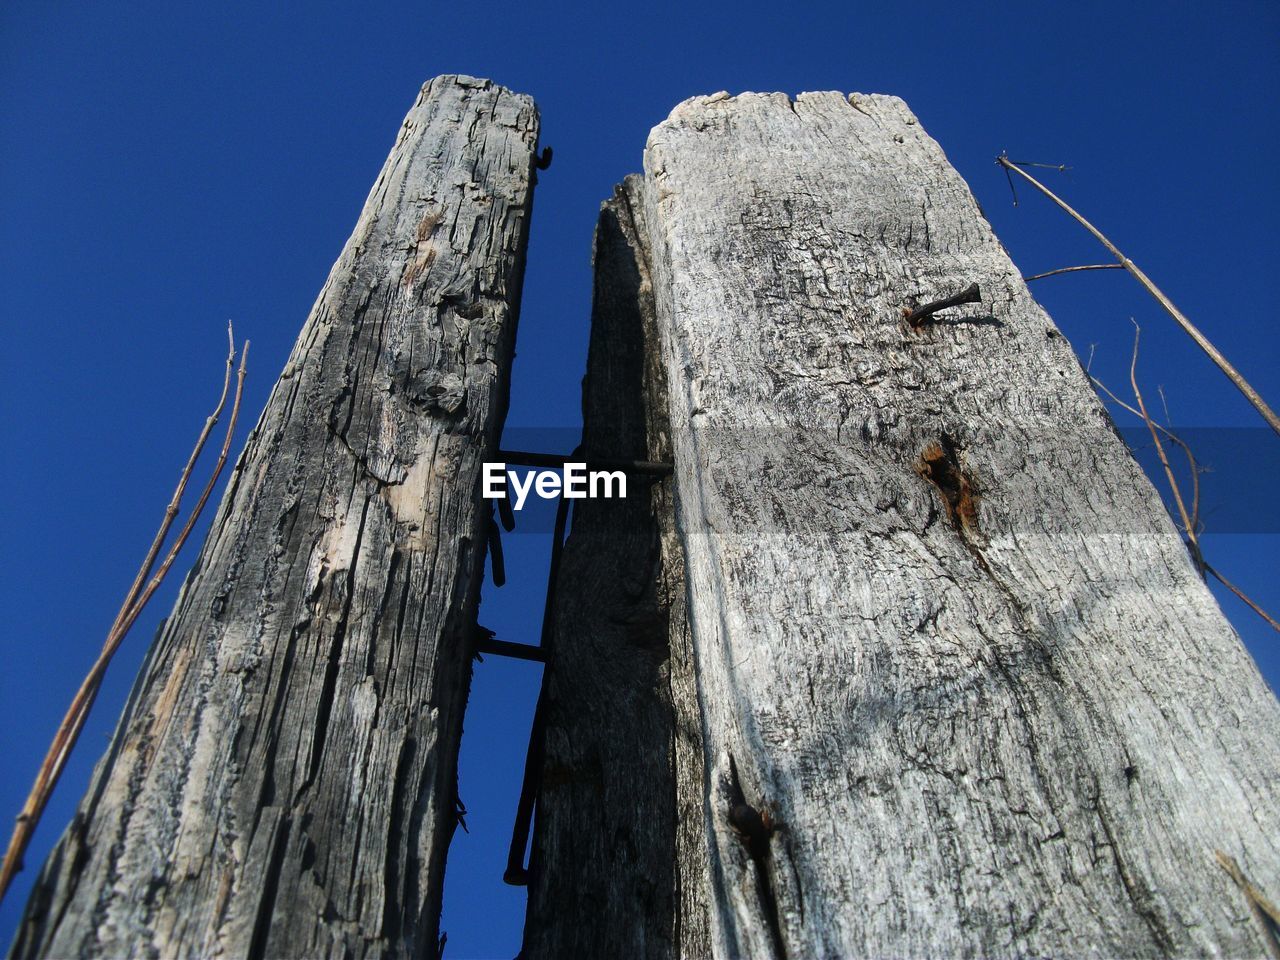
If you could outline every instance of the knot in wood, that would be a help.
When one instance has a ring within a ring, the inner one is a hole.
[[[424,368],[416,371],[403,371],[395,378],[399,387],[407,401],[412,405],[427,412],[436,412],[448,415],[456,415],[465,403],[465,385],[461,376],[454,373],[445,373],[429,368]]]

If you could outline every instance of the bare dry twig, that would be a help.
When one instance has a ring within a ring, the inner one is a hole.
[[[1276,630],[1280,632],[1280,623],[1205,560],[1198,539],[1202,526],[1199,518],[1200,490],[1199,476],[1202,471],[1190,446],[1169,428],[1149,417],[1144,406],[1137,408],[1121,399],[1091,372],[1092,352],[1085,368],[1086,374],[1097,389],[1118,406],[1143,420],[1150,431],[1157,431],[1182,450],[1187,459],[1192,481],[1192,501],[1190,511],[1181,510],[1185,526],[1194,533],[1194,538],[1189,534],[1189,548],[1201,571],[1212,575]],[[1161,459],[1177,502],[1182,505],[1180,489],[1162,450]],[[1137,337],[1136,333],[1131,379],[1137,397],[1141,400],[1141,394],[1136,385],[1134,373],[1137,357]],[[1164,410],[1168,417],[1167,403]],[[1157,448],[1161,449],[1157,438]]]
[[[1215,856],[1219,864],[1231,877],[1238,887],[1244,894],[1251,913],[1261,928],[1266,945],[1271,956],[1280,960],[1280,939],[1277,939],[1277,931],[1280,931],[1280,911],[1245,876],[1235,859],[1220,850],[1215,850]]]
[[[1122,264],[1093,264],[1072,266],[1060,268],[1022,278],[1025,283],[1057,275],[1075,272],[1095,270],[1102,270],[1123,269]]]
[[[1190,515],[1192,526],[1199,532],[1203,529],[1199,517],[1200,483],[1199,476],[1202,471],[1189,445],[1167,427],[1153,420],[1151,425],[1182,450],[1187,459],[1192,481],[1192,504]],[[1118,406],[1141,419],[1142,414],[1138,409],[1122,400],[1097,377],[1088,372],[1090,379],[1097,389]]]
[[[1261,396],[1208,339],[1136,265],[1090,222],[1015,162],[1003,155],[995,160],[1008,174],[1016,173],[1031,184],[1093,235],[1115,257],[1120,265],[1131,274],[1213,361],[1259,412],[1276,433],[1280,436],[1280,419]]]
[[[1205,570],[1217,579],[1235,595],[1276,630],[1280,633],[1280,623],[1225,577],[1205,561],[1204,566]]]
[[[229,349],[222,392],[214,410],[207,418],[184,468],[159,528],[114,620],[100,653],[78,690],[54,736],[31,791],[19,815],[0,870],[0,901],[4,897],[13,879],[22,868],[24,853],[89,714],[110,661],[130,629],[162,581],[187,540],[213,489],[228,457],[242,399],[249,343],[244,343],[231,411],[219,456],[197,502],[154,575],[148,579],[177,516],[181,501],[197,461],[226,404],[235,360],[234,333],[228,324]]]
[[[1141,417],[1148,428],[1160,461],[1169,483],[1194,562],[1203,577],[1203,562],[1196,526],[1188,512],[1177,481],[1155,425],[1146,408],[1144,397],[1139,387],[1136,372],[1138,359],[1141,327],[1134,320],[1135,335],[1130,368],[1130,381]]]

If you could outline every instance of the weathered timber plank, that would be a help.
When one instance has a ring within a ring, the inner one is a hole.
[[[577,500],[560,568],[546,727],[546,747],[532,856],[523,958],[704,956],[709,952],[706,874],[697,853],[703,848],[701,790],[686,791],[682,816],[672,816],[677,783],[701,783],[703,766],[699,726],[672,713],[673,702],[694,702],[693,677],[685,608],[682,556],[675,534],[671,481],[632,475],[626,500]],[[665,374],[655,344],[657,335],[637,222],[640,216],[621,189],[603,206],[595,237],[595,280],[587,372],[583,392],[585,457],[667,461]]]
[[[821,94],[700,99],[683,105],[651,135],[644,160],[655,294],[670,387],[677,494],[710,780],[707,784],[717,950],[721,955],[1258,954],[1264,946],[1239,894],[1212,860],[1215,847],[1237,856],[1250,876],[1280,877],[1280,708],[1194,569],[1156,494],[1124,448],[1064,339],[1029,294],[961,179],[900,99]],[[727,824],[732,759],[748,802],[770,807],[783,826],[756,863]],[[902,307],[950,295],[976,281],[985,302],[918,331],[903,327]]]
[[[236,467],[206,543],[150,655],[115,737],[73,821],[44,868],[13,949],[14,956],[300,957],[434,955],[445,853],[455,824],[456,754],[470,675],[470,649],[488,513],[479,502],[480,463],[493,455],[504,415],[531,206],[538,117],[532,101],[483,80],[449,75],[425,84]]]
[[[697,781],[656,779],[665,796],[634,796],[632,809],[662,809],[652,835],[667,845],[668,826],[705,798],[702,847],[679,852],[678,876],[707,866],[714,956],[1261,955],[1266,948],[1239,892],[1213,859],[1220,848],[1266,885],[1280,874],[1280,708],[1194,569],[1156,494],[1123,446],[1060,332],[1031,297],[961,179],[900,99],[820,93],[694,98],[650,134],[643,178],[626,184],[651,284],[676,470],[674,500],[696,682],[669,695],[674,724],[700,723],[707,767]],[[950,310],[916,330],[904,323],[904,311],[977,284],[984,303]],[[773,815],[774,833],[746,841],[730,823],[730,807],[744,801]],[[556,815],[543,809],[543,849],[598,856],[588,841],[547,836]],[[649,790],[642,764],[598,791]],[[578,755],[604,749],[581,724],[570,731]],[[562,854],[561,872],[585,869]]]

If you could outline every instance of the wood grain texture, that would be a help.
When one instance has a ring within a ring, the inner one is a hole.
[[[443,861],[455,823],[456,753],[470,676],[471,644],[488,512],[479,507],[479,466],[494,451],[505,409],[529,220],[538,119],[532,100],[482,80],[450,75],[425,84],[238,463],[205,545],[146,661],[114,739],[69,829],[46,863],[13,949],[14,956],[203,957],[435,956]]]
[[[673,825],[702,808],[702,843],[679,851],[674,876],[707,871],[711,953],[717,956],[1260,956],[1266,948],[1239,892],[1213,859],[1221,848],[1266,888],[1280,877],[1280,707],[1194,569],[1155,492],[1123,445],[1064,338],[1032,298],[962,180],[898,98],[816,93],[700,97],[683,104],[649,136],[643,179],[627,181],[653,298],[657,350],[665,374],[678,536],[695,682],[653,694],[637,709],[699,726],[707,763],[694,779],[656,775],[648,758],[604,763],[594,795],[630,795],[627,809],[650,812],[651,842],[670,850]],[[604,835],[577,840],[550,787],[544,790],[539,849],[558,852],[559,881],[655,860]],[[635,659],[616,629],[600,633],[593,717],[606,716],[623,681],[607,675],[611,655]],[[914,330],[903,313],[977,284],[984,302],[946,311]],[[580,758],[611,751],[622,718],[607,726],[573,725],[570,749]],[[728,821],[739,803],[771,814],[773,833],[747,840]],[[608,542],[596,547],[602,564],[644,570],[639,546],[623,561]],[[665,743],[662,732],[635,721],[622,746]]]

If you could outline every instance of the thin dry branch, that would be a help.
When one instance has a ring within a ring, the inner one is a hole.
[[[1215,850],[1215,856],[1219,864],[1230,876],[1245,896],[1250,911],[1261,928],[1266,945],[1271,956],[1280,960],[1280,942],[1277,938],[1277,932],[1280,928],[1280,911],[1245,876],[1235,859],[1220,850]]]
[[[249,343],[244,343],[232,408],[219,456],[195,506],[155,574],[147,581],[179,510],[180,503],[197,461],[225,406],[235,359],[234,334],[228,324],[229,353],[222,392],[214,410],[207,418],[179,480],[156,535],[109,631],[100,654],[83,681],[55,734],[31,791],[18,818],[0,870],[0,902],[7,892],[13,879],[22,868],[25,851],[86,721],[110,661],[130,629],[164,578],[184,545],[215,486],[228,456],[241,404]]]
[[[1187,459],[1192,481],[1192,505],[1190,513],[1191,523],[1198,533],[1203,529],[1199,517],[1200,489],[1199,475],[1202,471],[1190,446],[1171,430],[1159,422],[1152,421],[1152,425],[1168,439],[1182,450]],[[1122,400],[1099,379],[1086,370],[1087,375],[1096,388],[1118,406],[1141,419],[1142,415],[1138,409]]]
[[[161,566],[121,625],[122,633],[127,632],[161,583],[190,535],[212,492],[228,457],[235,425],[238,419],[247,367],[248,341],[246,341],[241,357],[241,362],[237,375],[237,383],[227,431],[214,468],[185,524],[175,539]]]
[[[1161,305],[1254,406],[1276,433],[1280,436],[1280,419],[1261,396],[1208,339],[1137,266],[1089,221],[1016,163],[1002,155],[995,161],[1009,173],[1016,173],[1029,182],[1093,235],[1117,260]]]
[[[1180,486],[1173,471],[1156,427],[1146,408],[1144,397],[1138,384],[1136,371],[1138,359],[1141,327],[1134,320],[1135,336],[1130,368],[1130,381],[1141,417],[1148,428],[1167,478],[1176,504],[1194,561],[1202,576],[1204,563],[1198,539],[1196,526],[1188,512],[1183,499]]]
[[[1183,450],[1189,462],[1192,480],[1192,495],[1191,522],[1198,535],[1203,531],[1203,526],[1199,518],[1200,496],[1200,475],[1201,471],[1189,446],[1162,424],[1155,423],[1156,427]],[[1157,391],[1161,399],[1165,422],[1172,422],[1172,417],[1169,411],[1167,399],[1162,385],[1157,385]]]
[[[1023,282],[1029,282],[1056,275],[1082,271],[1101,270],[1123,269],[1122,264],[1097,264],[1079,265],[1059,268],[1031,276],[1023,277]]]
[[[1265,620],[1276,630],[1280,633],[1280,623],[1245,594],[1241,590],[1205,561],[1205,570],[1217,579],[1252,610]]]
[[[178,513],[186,485],[206,442],[223,411],[228,393],[233,371],[236,351],[232,324],[229,320],[227,329],[228,347],[223,387],[217,405],[207,418],[181,475],[179,482],[167,507],[161,524],[156,534],[114,621],[110,633],[121,624],[136,601]]]
[[[1193,553],[1201,569],[1212,575],[1271,626],[1280,632],[1280,623],[1206,561],[1198,544],[1198,535],[1201,529],[1199,517],[1200,491],[1199,477],[1201,470],[1190,446],[1166,426],[1144,415],[1143,411],[1122,400],[1099,379],[1091,373],[1092,352],[1084,371],[1094,386],[1119,407],[1144,420],[1149,429],[1157,430],[1182,450],[1187,458],[1192,479],[1192,504],[1190,512],[1190,527],[1196,531],[1197,538]],[[1174,482],[1175,496],[1178,488]]]

